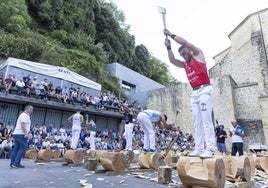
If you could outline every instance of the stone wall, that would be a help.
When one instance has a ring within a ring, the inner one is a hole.
[[[248,149],[248,145],[252,143],[260,143],[268,146],[268,73],[267,62],[268,38],[268,8],[250,15],[244,20],[230,33],[229,37],[231,41],[231,47],[225,50],[214,57],[215,61],[215,66],[210,69],[209,72],[214,91],[214,97],[213,120],[217,121],[225,126],[227,132],[231,126],[231,121],[236,118],[241,125],[245,127],[246,135],[244,139],[245,149]],[[168,123],[172,123],[175,119],[175,123],[181,127],[183,131],[193,133],[193,129],[190,110],[190,99],[191,89],[189,84],[183,84],[175,88],[168,88],[152,91],[147,100],[148,108],[165,111],[171,118]],[[181,108],[181,112],[176,118],[173,117],[177,108]],[[227,147],[230,151],[231,139],[227,138]]]

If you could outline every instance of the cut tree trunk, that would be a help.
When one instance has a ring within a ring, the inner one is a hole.
[[[63,157],[67,163],[80,164],[82,163],[84,158],[84,154],[82,150],[67,150],[64,155]]]
[[[57,150],[52,150],[52,158],[58,159],[60,157],[61,153],[61,151]]]
[[[107,170],[118,172],[124,169],[125,169],[127,162],[126,158],[124,154],[120,152],[105,152],[101,154],[100,158],[100,162],[103,168]]]
[[[38,153],[37,157],[39,160],[48,161],[51,159],[52,155],[52,154],[51,150],[43,149],[41,149]]]
[[[226,172],[226,180],[233,182],[234,182],[238,179],[236,178],[240,178],[243,180],[241,181],[245,181],[249,182],[251,178],[251,170],[250,161],[248,157],[246,156],[232,156],[226,155],[222,157],[222,158],[225,164]]]
[[[159,166],[165,166],[164,158],[161,154],[157,153],[152,153],[154,154],[151,154],[149,161],[149,167],[155,170],[157,170]]]
[[[31,150],[27,150],[25,154],[25,158],[32,159],[36,159],[37,157],[37,151],[34,149],[29,149]]]
[[[225,166],[223,160],[219,158],[214,158],[202,159],[198,157],[187,157],[181,156],[177,164],[177,171],[181,181],[184,185],[195,186],[200,186],[213,188],[220,187],[224,187],[225,183]]]

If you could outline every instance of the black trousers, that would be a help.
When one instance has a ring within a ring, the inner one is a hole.
[[[239,156],[243,155],[243,142],[234,142],[236,143],[232,143],[232,149],[231,154],[232,156],[236,156],[237,151],[239,154]]]

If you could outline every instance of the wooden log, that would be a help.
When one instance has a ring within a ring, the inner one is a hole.
[[[171,156],[175,155],[175,152],[171,150],[167,153],[167,154],[165,158],[164,159],[164,163],[165,161],[166,165],[171,165],[172,161],[172,157]]]
[[[223,160],[219,158],[212,158],[202,159],[198,157],[187,157],[181,156],[177,164],[177,171],[181,181],[184,185],[209,187],[212,188],[220,187],[224,187],[225,183],[225,168]]]
[[[85,162],[85,168],[92,171],[97,169],[98,161],[98,159],[94,158],[88,158]]]
[[[249,156],[226,156],[228,155],[222,157],[222,158],[225,164],[226,170],[226,180],[233,182],[235,182],[239,176],[242,180],[242,181],[246,181],[249,182],[251,178],[251,168],[250,161],[248,157]]]
[[[150,164],[149,160],[150,162],[151,153],[144,153],[143,152],[139,155],[138,162],[138,163],[142,169],[143,168],[149,169],[150,168]]]
[[[104,169],[113,171],[118,172],[124,169],[125,169],[127,162],[126,158],[124,154],[119,152],[104,152],[106,153],[102,153],[100,157],[100,162],[102,166]]]
[[[132,150],[128,150],[128,151],[123,150],[119,152],[123,153],[125,155],[126,159],[128,162],[132,162],[134,158],[134,152]]]
[[[256,162],[255,167],[259,170],[261,170],[265,172],[266,173],[268,173],[268,157],[256,157],[255,160],[255,164]]]
[[[25,158],[32,159],[36,159],[37,157],[37,151],[34,149],[29,149],[31,150],[27,150],[25,154]]]
[[[51,159],[52,154],[51,150],[43,149],[41,149],[38,153],[37,157],[39,160],[48,161]]]
[[[166,166],[159,166],[158,169],[158,183],[161,184],[167,184],[172,182],[172,169],[170,167]]]
[[[67,163],[80,164],[83,162],[84,154],[85,153],[81,150],[67,150],[64,155],[63,157]]]
[[[61,151],[59,150],[51,150],[52,154],[52,158],[57,159],[61,156]]]

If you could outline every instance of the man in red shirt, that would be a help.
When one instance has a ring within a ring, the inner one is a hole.
[[[195,150],[187,156],[199,156],[202,158],[209,158],[214,157],[215,143],[215,134],[213,125],[212,120],[213,94],[212,86],[210,84],[210,80],[207,71],[206,63],[204,55],[201,49],[198,48],[184,39],[171,33],[168,29],[164,29],[164,35],[171,37],[174,41],[180,44],[181,46],[178,51],[185,61],[180,60],[175,58],[171,48],[171,42],[166,36],[165,42],[168,52],[168,56],[171,63],[180,68],[184,68],[189,82],[193,89],[191,96],[191,106],[192,120],[195,127]]]

